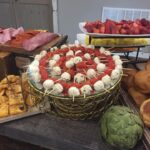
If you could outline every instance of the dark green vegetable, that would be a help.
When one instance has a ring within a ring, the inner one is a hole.
[[[133,148],[136,144],[141,138],[143,133],[143,127],[144,129],[143,123],[139,116],[135,114],[134,113],[132,110],[127,107],[123,106],[111,106],[104,114],[101,119],[100,126],[100,128],[102,136],[108,143],[121,149],[129,149]]]

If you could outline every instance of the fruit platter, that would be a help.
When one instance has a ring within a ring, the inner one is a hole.
[[[53,107],[60,116],[65,117],[76,119],[83,119],[87,118],[98,117],[103,110],[110,105],[116,101],[118,93],[120,82],[122,75],[122,61],[118,55],[111,56],[111,52],[108,51],[104,48],[99,49],[95,49],[92,45],[87,46],[78,44],[70,44],[68,45],[63,45],[59,48],[55,47],[51,48],[49,52],[43,51],[39,54],[35,56],[34,60],[29,66],[27,72],[29,80],[30,85],[33,90],[39,94],[48,96]],[[105,104],[108,103],[108,105]]]
[[[138,48],[148,46],[150,45],[150,21],[145,19],[137,19],[134,21],[126,20],[122,20],[119,22],[114,21],[109,19],[108,19],[104,22],[103,22],[99,20],[92,22],[89,21],[85,22],[80,22],[79,25],[80,30],[84,33],[82,34],[77,34],[77,39],[83,43],[83,44],[90,45],[108,47],[114,48],[114,47],[119,49],[118,51],[116,48],[116,51],[125,52],[130,52],[138,50],[136,49]],[[112,49],[113,51],[115,50],[113,49]]]
[[[119,22],[118,22],[108,19],[104,22],[102,22],[99,20],[98,20],[94,22],[81,22],[79,23],[79,27],[81,30],[83,32],[91,36],[96,37],[130,37],[131,38],[136,37],[134,38],[141,37],[148,37],[146,38],[150,37],[150,21],[143,18],[144,19],[137,19],[134,21],[126,20],[122,20]]]

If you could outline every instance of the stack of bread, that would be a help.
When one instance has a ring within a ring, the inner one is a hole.
[[[20,83],[20,78],[19,76],[9,75],[0,82],[0,117],[5,117],[11,115],[13,115],[25,112],[26,110],[26,109],[23,98],[22,91]]]
[[[32,105],[32,103],[27,96],[26,91],[25,93],[21,91],[25,91],[26,90],[22,90],[22,88],[21,84],[25,86],[22,87],[27,89],[28,87],[27,82],[25,78],[24,77],[22,82],[21,79],[19,76],[12,75],[8,75],[7,77],[3,79],[0,83],[0,117],[6,117],[12,115],[20,114],[26,112],[27,110],[26,104],[31,105]],[[26,97],[26,101],[24,101],[25,99]]]
[[[140,112],[144,122],[146,126],[150,127],[150,60],[146,65],[144,70],[140,71],[138,71],[134,69],[125,70],[124,74],[126,74],[129,76],[124,77],[122,81],[123,84],[121,85],[125,86],[128,91],[128,92],[132,97],[135,102],[140,109]]]

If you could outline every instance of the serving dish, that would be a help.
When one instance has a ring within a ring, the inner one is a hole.
[[[85,28],[84,29],[84,25],[87,23],[85,22],[80,22],[79,25],[80,30],[84,33],[91,36],[92,37],[108,38],[113,38],[111,37],[116,38],[149,38],[150,36],[150,34],[139,34],[133,35],[129,34],[131,35],[127,34],[105,34],[95,33],[91,33],[87,32]]]

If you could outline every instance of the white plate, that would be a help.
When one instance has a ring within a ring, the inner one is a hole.
[[[91,36],[92,37],[104,37],[102,38],[106,37],[106,38],[110,37],[114,38],[112,37],[118,37],[118,38],[122,37],[127,38],[132,38],[130,37],[135,38],[141,38],[139,37],[144,38],[142,37],[146,38],[150,38],[150,34],[138,34],[134,35],[122,34],[106,34],[92,33],[87,32],[85,28],[84,29],[84,24],[85,26],[86,22],[80,22],[79,25],[80,30],[84,33]]]

